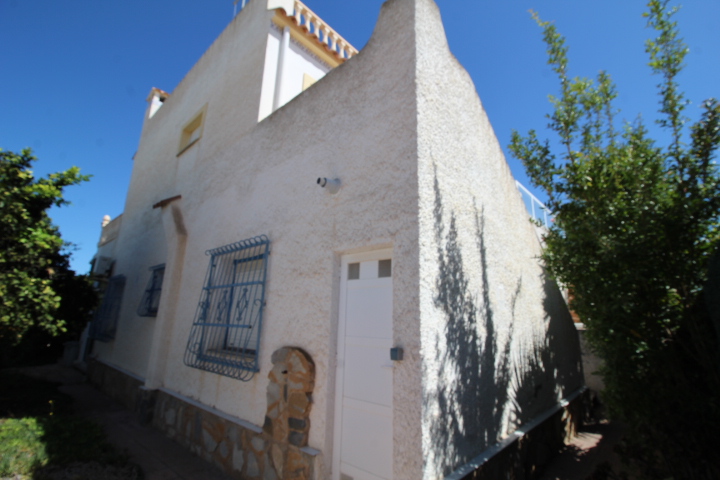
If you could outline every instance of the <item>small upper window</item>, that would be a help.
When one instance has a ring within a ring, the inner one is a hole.
[[[153,317],[157,316],[165,268],[164,264],[150,267],[151,275],[148,284],[141,301],[137,312],[139,316]]]
[[[205,106],[191,121],[189,121],[182,129],[178,154],[179,155],[196,143],[202,135],[203,126],[205,111]]]

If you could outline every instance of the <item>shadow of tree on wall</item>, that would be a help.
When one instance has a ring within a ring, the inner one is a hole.
[[[554,335],[552,328],[531,341],[511,349],[515,323],[515,307],[523,288],[522,275],[517,278],[509,306],[512,312],[502,312],[503,340],[499,340],[497,315],[491,302],[491,282],[488,276],[488,256],[486,245],[484,210],[479,210],[474,204],[476,246],[479,257],[480,272],[468,272],[459,243],[457,221],[454,211],[446,224],[442,195],[436,173],[434,181],[434,225],[439,271],[435,282],[436,294],[433,303],[445,314],[446,322],[444,336],[435,339],[439,381],[435,400],[440,413],[431,426],[431,441],[437,464],[443,475],[448,475],[509,433],[503,430],[508,422],[516,426],[529,420],[539,412],[536,404],[547,408],[553,405],[558,391],[554,361],[551,345],[557,343],[549,336]],[[469,277],[480,274],[480,292],[471,292]]]

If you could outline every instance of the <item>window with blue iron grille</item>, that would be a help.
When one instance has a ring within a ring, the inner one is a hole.
[[[125,284],[125,278],[122,274],[110,278],[99,307],[96,311],[91,325],[90,334],[91,338],[101,341],[108,341],[114,339],[116,331]]]
[[[250,380],[259,369],[258,363],[268,257],[270,240],[264,235],[256,237],[207,251],[210,260],[201,297],[188,341],[184,359],[185,365],[245,381]]]
[[[165,268],[164,264],[150,267],[151,275],[149,281],[138,308],[137,314],[140,316],[149,317],[153,317],[157,316]]]

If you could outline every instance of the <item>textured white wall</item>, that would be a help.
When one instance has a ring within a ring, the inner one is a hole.
[[[438,9],[433,0],[414,0],[416,11],[419,193],[420,197],[420,300],[424,383],[423,446],[426,462],[423,478],[432,479],[446,475],[583,385],[577,335],[566,307],[554,283],[545,277],[539,261],[540,246],[491,126],[468,74],[449,52]]]
[[[122,235],[123,253],[117,261],[128,274],[148,268],[139,254],[146,246],[159,253],[152,238],[168,243],[171,229],[161,227],[170,221],[164,210],[178,206],[187,230],[180,279],[169,258],[165,285],[177,279],[177,294],[164,290],[152,351],[168,350],[167,363],[151,367],[151,385],[165,387],[262,426],[265,409],[265,392],[272,351],[288,344],[306,349],[317,364],[316,387],[311,415],[310,445],[322,450],[328,465],[332,450],[332,435],[335,359],[340,258],[342,254],[390,246],[394,248],[394,309],[396,343],[406,348],[408,358],[395,371],[397,413],[395,433],[403,472],[397,478],[417,478],[421,471],[419,341],[417,299],[417,201],[415,125],[415,104],[411,85],[413,70],[411,43],[393,34],[405,21],[402,8],[395,8],[367,49],[260,123],[256,124],[270,17],[258,9],[264,2],[251,2],[212,46],[156,114],[145,123],[125,210],[126,221]],[[186,367],[182,360],[208,262],[205,250],[264,233],[272,240],[259,374],[246,383]],[[203,137],[180,156],[176,156],[181,127],[204,107],[206,114]],[[116,340],[110,361],[127,369],[138,358],[147,363],[149,353],[135,350],[124,334]],[[334,196],[315,185],[316,177],[340,177],[344,187]],[[151,208],[155,201],[182,194],[182,200],[160,209]],[[131,331],[133,324],[146,319],[123,318],[120,329]],[[174,318],[166,318],[171,295],[177,303]],[[414,448],[405,447],[409,438],[416,438]],[[132,371],[145,374],[145,368],[138,367]],[[412,470],[404,468],[412,460]]]
[[[123,224],[117,241],[115,274],[124,274],[127,278],[116,339],[111,343],[97,346],[96,351],[107,362],[118,365],[142,377],[146,376],[158,318],[137,317],[136,310],[147,282],[150,266],[166,262],[168,241],[165,237],[161,210],[151,208],[156,202],[181,193],[185,184],[192,184],[196,175],[205,169],[203,162],[215,155],[213,149],[227,149],[227,143],[251,130],[257,123],[264,56],[268,27],[275,12],[265,10],[264,1],[250,3],[232,22],[191,70],[164,104],[152,117],[145,119],[124,209]],[[207,109],[203,133],[211,139],[205,142],[205,136],[178,157],[181,130],[203,107]],[[213,92],[213,95],[198,95],[197,92]],[[166,276],[164,284],[172,280]],[[240,59],[234,63],[226,60]]]

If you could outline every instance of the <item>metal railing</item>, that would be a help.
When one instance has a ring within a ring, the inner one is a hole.
[[[316,37],[319,42],[342,59],[348,59],[358,54],[358,50],[354,47],[316,14],[299,0],[294,0],[294,11],[292,16],[297,24],[305,29],[311,35]]]
[[[293,12],[288,12],[288,16],[293,19],[296,24],[307,32],[307,35],[314,37],[330,51],[334,53],[340,59],[344,61],[358,54],[358,50],[309,8],[301,0],[294,0],[293,5]],[[234,0],[234,16],[243,9],[250,0]]]
[[[250,380],[259,369],[259,353],[263,313],[265,302],[265,285],[267,274],[267,258],[269,254],[269,239],[264,235],[255,237],[207,251],[210,257],[210,264],[184,356],[184,363],[188,366],[245,381]]]
[[[532,219],[539,221],[545,228],[550,228],[552,220],[552,212],[550,212],[546,206],[525,187],[517,180],[515,182],[518,189],[527,209],[530,214]]]

